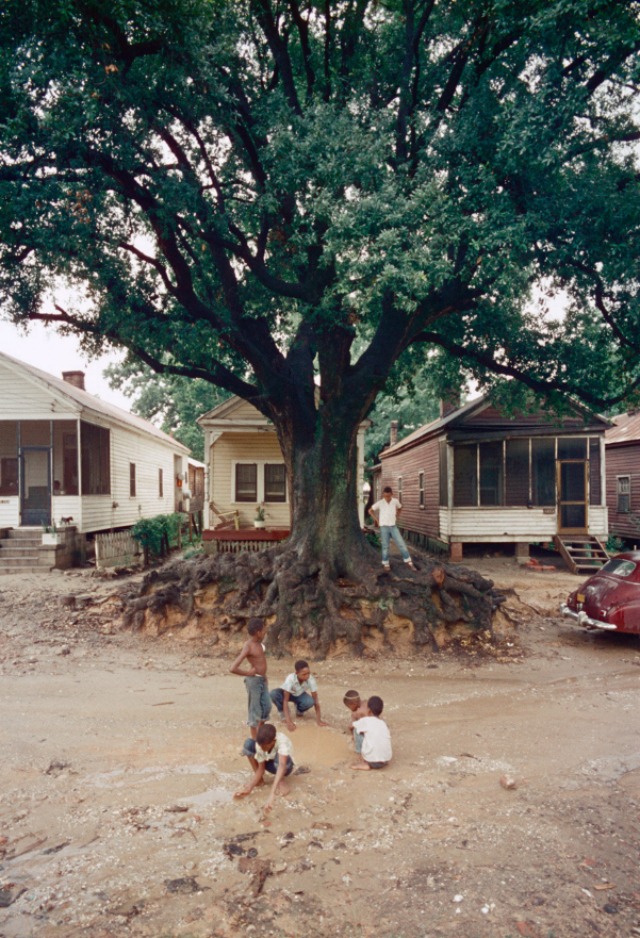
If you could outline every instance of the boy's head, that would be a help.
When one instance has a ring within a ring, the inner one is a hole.
[[[383,711],[383,700],[378,696],[371,696],[367,702],[367,706],[372,715],[379,717]]]
[[[250,636],[255,637],[260,633],[264,633],[266,626],[264,619],[259,617],[252,617],[248,622],[247,629]]]
[[[359,693],[355,690],[348,690],[344,696],[343,702],[348,709],[353,712],[358,709],[361,705],[361,701]]]
[[[275,744],[276,736],[276,729],[273,724],[265,723],[258,728],[256,735],[256,741],[263,751],[269,752]]]
[[[301,682],[307,681],[311,673],[311,671],[308,662],[305,660],[299,660],[295,662],[294,667],[298,680]]]
[[[385,486],[382,493],[384,499],[389,503],[393,496],[393,491],[391,486]]]

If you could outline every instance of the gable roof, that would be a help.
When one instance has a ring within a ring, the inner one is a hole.
[[[391,446],[386,447],[380,454],[380,459],[386,458],[390,455],[394,455],[412,447],[425,440],[439,435],[464,423],[492,405],[490,392],[486,392],[479,397],[465,404],[447,415],[421,427]],[[579,403],[573,401],[572,406],[579,415],[600,424],[603,430],[610,425],[610,421],[598,415],[592,415]],[[557,424],[549,423],[549,429],[558,429]],[[528,423],[529,428],[533,429],[535,425]]]
[[[188,455],[190,450],[174,438],[143,418],[128,412],[89,393],[62,379],[51,375],[33,366],[18,360],[0,351],[0,365],[4,365],[11,371],[38,385],[58,399],[66,404],[82,418],[89,418],[92,414],[135,431],[143,433],[165,443],[183,455]]]
[[[640,411],[636,412],[626,413],[614,416],[612,419],[614,424],[610,429],[606,431],[605,440],[607,445],[614,444],[627,444],[635,442],[640,442]]]

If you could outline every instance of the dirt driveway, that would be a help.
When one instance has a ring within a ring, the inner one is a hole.
[[[411,938],[457,935],[466,938],[621,938],[640,936],[640,644],[636,638],[583,634],[557,616],[556,607],[578,580],[568,574],[520,570],[510,561],[492,558],[472,564],[501,586],[515,589],[507,607],[515,625],[512,642],[496,659],[397,658],[388,652],[374,660],[334,659],[314,664],[328,729],[320,729],[307,717],[291,736],[298,768],[289,798],[278,800],[269,825],[261,818],[264,789],[237,803],[231,796],[248,775],[240,753],[246,704],[242,680],[227,673],[230,660],[212,642],[188,640],[178,632],[153,640],[117,630],[109,597],[117,587],[84,573],[0,579],[1,760],[0,765],[0,938],[199,938],[234,935]],[[395,757],[387,771],[352,772],[342,695],[349,687],[383,696]],[[291,660],[268,660],[272,687],[291,669]]]

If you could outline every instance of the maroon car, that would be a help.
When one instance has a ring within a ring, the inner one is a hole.
[[[577,624],[587,629],[601,629],[629,633],[640,633],[640,551],[628,551],[617,555],[608,561],[603,567],[576,590],[570,594],[566,602],[561,605],[560,609],[563,615],[569,616],[576,620]]]

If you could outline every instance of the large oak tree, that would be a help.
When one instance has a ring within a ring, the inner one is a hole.
[[[365,555],[355,511],[355,432],[382,388],[426,367],[449,386],[464,370],[486,385],[497,378],[516,378],[538,394],[578,394],[593,407],[624,398],[640,383],[638,120],[640,4],[635,0],[154,0],[4,0],[0,12],[0,273],[5,309],[17,324],[40,318],[82,335],[88,350],[111,341],[156,370],[203,379],[251,402],[275,424],[289,472],[294,517],[289,552],[330,579],[357,573]],[[552,300],[562,296],[566,314],[559,316]]]

